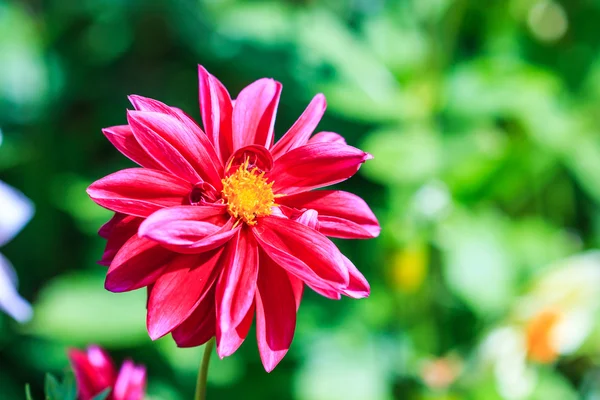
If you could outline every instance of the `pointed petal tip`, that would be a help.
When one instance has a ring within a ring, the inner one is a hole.
[[[381,226],[380,225],[372,226],[365,227],[365,229],[368,233],[369,234],[369,238],[377,238],[380,234],[381,230]]]
[[[210,79],[213,75],[208,72],[208,71],[205,67],[200,64],[198,64],[198,78],[201,85],[202,83],[203,82],[201,81]]]
[[[365,152],[364,161],[370,160],[374,158],[375,157],[371,154],[367,152]]]
[[[164,332],[164,329],[162,329],[162,325],[158,324],[151,324],[147,322],[147,328],[148,334],[151,340],[154,341],[159,339],[165,336],[171,332]]]
[[[237,349],[237,347],[233,348],[230,346],[225,346],[217,344],[217,353],[220,359],[222,360],[226,357],[228,357],[232,355]]]
[[[313,98],[312,102],[313,101],[318,101],[323,104],[320,105],[323,110],[325,110],[327,106],[327,103],[325,95],[322,93],[317,93]]]
[[[120,293],[128,291],[126,286],[125,286],[120,282],[118,280],[116,281],[112,278],[110,273],[107,273],[104,284],[104,288],[108,291],[112,292],[113,293]]]
[[[263,364],[264,368],[267,373],[271,373],[273,371],[277,364],[271,365],[267,365]]]
[[[372,229],[372,233],[374,239],[375,238],[379,236],[381,231],[381,226],[377,226],[376,228]]]
[[[148,226],[148,219],[145,219],[140,225],[138,229],[138,236],[144,238],[149,238],[148,236],[148,232],[150,228]]]
[[[140,108],[140,102],[143,101],[144,97],[135,94],[131,94],[127,96],[127,97],[129,101],[136,110],[139,110]],[[131,110],[127,110],[128,113]]]
[[[271,373],[277,366],[281,361],[287,353],[287,351],[280,353],[274,353],[267,357],[261,358],[262,363],[264,368],[267,373]]]
[[[105,260],[99,259],[101,260],[96,261],[97,264],[105,267],[109,267],[110,266],[110,262],[109,262]]]
[[[268,78],[264,77],[266,78],[261,78],[254,82],[255,83],[259,82],[268,85],[274,85],[276,91],[280,91],[282,88],[282,84],[278,81],[273,78]]]
[[[127,109],[126,112],[126,116],[129,123],[131,125],[130,121],[139,119],[139,116],[145,112],[136,109],[132,110]]]
[[[114,134],[114,130],[113,127],[104,127],[106,128],[102,128],[101,131],[105,136],[109,136]]]
[[[117,293],[122,292],[119,290],[119,286],[110,280],[108,276],[107,276],[105,280],[104,285],[105,290],[115,293]]]
[[[366,291],[344,291],[344,295],[346,295],[348,297],[355,299],[361,299],[368,298],[370,295],[370,290]]]
[[[200,73],[209,74],[207,70],[203,65],[199,64],[198,65],[198,72]]]
[[[220,340],[217,341],[217,353],[221,359],[228,357],[235,353],[243,343],[245,340],[245,335],[244,338],[230,334],[228,334],[226,339],[225,336],[222,332]],[[244,333],[247,335],[247,332]]]

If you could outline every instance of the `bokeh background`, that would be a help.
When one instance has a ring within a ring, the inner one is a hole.
[[[95,233],[111,214],[89,201],[84,189],[97,178],[133,165],[105,140],[100,128],[125,123],[129,93],[150,97],[181,108],[199,120],[196,64],[201,64],[223,81],[233,95],[258,77],[273,77],[284,84],[275,131],[283,135],[317,91],[326,94],[329,108],[318,129],[338,132],[374,156],[353,179],[338,186],[363,196],[381,220],[382,236],[371,241],[338,241],[340,247],[364,273],[373,286],[370,299],[331,301],[307,292],[300,310],[295,340],[288,355],[270,375],[261,366],[253,333],[238,352],[223,361],[214,356],[209,378],[209,399],[385,400],[392,399],[558,399],[600,399],[600,254],[595,252],[600,240],[600,3],[596,0],[306,0],[302,1],[176,0],[0,0],[0,179],[19,189],[35,203],[36,215],[16,239],[1,249],[18,271],[21,293],[34,304],[34,320],[23,326],[0,314],[0,399],[22,399],[27,381],[40,399],[45,371],[60,375],[67,369],[66,349],[96,343],[106,347],[118,362],[129,357],[147,366],[149,399],[191,399],[202,349],[177,349],[169,337],[151,343],[145,331],[145,291],[114,295],[103,290],[104,267],[96,265],[105,244]]]

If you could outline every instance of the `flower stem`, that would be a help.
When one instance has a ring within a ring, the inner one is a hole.
[[[215,343],[215,337],[213,337],[206,343],[202,360],[198,374],[197,380],[196,389],[194,400],[206,400],[206,394],[207,380],[208,370],[210,359]]]

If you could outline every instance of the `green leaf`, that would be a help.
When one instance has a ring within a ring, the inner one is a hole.
[[[362,170],[366,176],[377,182],[389,185],[397,184],[402,185],[412,184],[417,185],[432,178],[437,176],[442,165],[443,153],[439,135],[428,127],[416,125],[408,128],[399,127],[375,132],[369,135],[364,143],[364,149],[373,155],[374,159],[365,164]]]
[[[386,65],[381,62],[369,46],[350,32],[339,15],[314,8],[299,14],[295,23],[297,28],[295,37],[299,55],[312,64],[328,65],[334,72],[336,79],[323,79],[317,82],[316,88],[327,96],[328,107],[351,119],[358,119],[369,122],[376,121],[398,121],[399,111],[398,104],[403,101],[403,93],[398,82]]]
[[[90,201],[86,193],[86,189],[89,184],[88,180],[76,174],[64,174],[56,176],[51,185],[51,195],[50,199],[56,207],[71,215],[77,223],[80,231],[96,236],[97,227],[110,218],[111,213]]]
[[[514,255],[511,250],[508,241],[508,229],[506,220],[499,214],[489,211],[472,214],[459,209],[442,228],[439,235],[440,244],[443,250],[445,264],[444,269],[444,276],[449,288],[473,310],[483,318],[493,317],[507,310],[510,303],[516,293],[517,273]]]
[[[61,385],[55,377],[51,373],[47,373],[45,377],[44,389],[46,398],[46,400],[63,400],[62,391]]]
[[[108,396],[111,390],[111,388],[106,388],[106,389],[94,397],[93,398],[92,400],[105,400]]]
[[[50,373],[46,374],[44,386],[45,396],[45,400],[76,400],[77,394],[77,390],[76,381],[73,372],[69,371],[66,374],[62,382],[60,382]]]
[[[68,371],[65,375],[65,377],[62,383],[62,392],[64,400],[76,400],[77,394],[77,385],[75,377],[73,371]]]
[[[34,400],[32,396],[31,391],[30,384],[26,384],[25,387],[26,400]]]
[[[549,369],[543,369],[538,372],[538,382],[532,394],[528,398],[532,400],[543,400],[551,398],[565,400],[574,400],[579,398],[576,391],[568,380],[564,376]]]
[[[34,307],[34,317],[27,329],[34,334],[49,339],[77,346],[85,346],[90,343],[95,343],[113,348],[131,346],[149,341],[145,325],[145,291],[140,291],[118,294],[111,293],[104,289],[104,273],[77,272],[69,275],[63,275],[49,282],[41,291]]]

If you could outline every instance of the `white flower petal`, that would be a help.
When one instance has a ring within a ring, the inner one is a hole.
[[[15,189],[1,181],[0,182],[0,246],[4,245],[16,235],[33,216],[34,208],[33,203],[21,193]]]
[[[16,279],[16,274],[11,264],[5,257],[0,254],[0,308],[16,320],[22,323],[28,321],[32,315],[32,308],[30,304],[18,294],[15,287]]]

